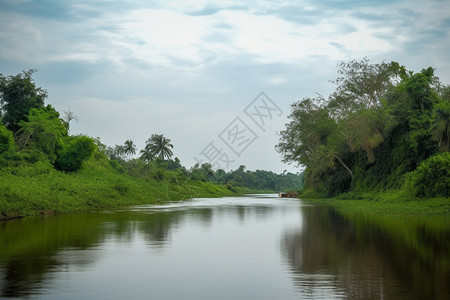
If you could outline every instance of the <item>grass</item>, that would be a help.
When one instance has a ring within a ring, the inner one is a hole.
[[[407,199],[396,197],[397,193],[396,191],[387,191],[368,196],[359,196],[359,199],[353,199],[348,195],[344,195],[337,198],[300,198],[308,203],[331,206],[341,213],[349,214],[360,213],[370,215],[401,216],[419,216],[442,215],[450,216],[450,200],[444,197],[438,198],[420,199],[422,198]]]
[[[73,173],[64,173],[57,171],[52,168],[43,166],[38,171],[36,166],[22,167],[19,172],[17,168],[12,172],[6,169],[0,170],[0,219],[9,219],[17,217],[45,214],[53,214],[78,212],[102,209],[109,209],[142,204],[155,204],[197,197],[216,197],[237,195],[251,192],[255,192],[249,189],[235,187],[231,190],[223,186],[201,181],[172,181],[168,179],[160,181],[150,178],[140,178],[132,177],[114,170],[108,165],[101,165],[97,162],[95,166],[88,162],[80,171]]]

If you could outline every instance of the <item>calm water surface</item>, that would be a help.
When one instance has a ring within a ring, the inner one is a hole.
[[[448,217],[413,218],[371,217],[360,215],[342,216],[327,207],[309,206],[296,199],[279,199],[270,195],[214,199],[200,199],[160,206],[144,206],[118,211],[85,214],[27,218],[0,223],[0,298],[60,299],[323,299],[450,299],[450,221]]]

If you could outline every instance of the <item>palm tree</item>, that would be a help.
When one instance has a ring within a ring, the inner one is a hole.
[[[124,146],[120,145],[115,145],[113,149],[112,147],[112,155],[113,159],[123,160],[123,154],[125,153],[124,148]]]
[[[142,150],[140,152],[141,155],[140,158],[147,162],[147,163],[154,160],[155,157],[154,156],[148,146],[147,144],[146,147]]]
[[[450,101],[445,101],[435,106],[433,115],[433,119],[430,130],[432,135],[432,139],[438,142],[439,148],[444,151],[448,151],[450,144]]]
[[[152,134],[152,135],[146,142],[146,147],[144,148],[148,148],[153,156],[156,156],[163,160],[166,158],[170,158],[174,155],[170,148],[173,148],[173,146],[170,139],[166,138],[161,134]]]
[[[123,147],[124,154],[128,156],[133,155],[136,153],[136,146],[132,140],[130,139],[128,140],[126,140]]]

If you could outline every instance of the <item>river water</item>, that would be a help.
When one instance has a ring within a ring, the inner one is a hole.
[[[0,223],[0,298],[55,299],[263,299],[450,299],[450,217],[411,218],[377,217],[360,215],[342,216],[328,207],[308,205],[297,199],[280,199],[272,195],[250,195],[245,197],[210,199],[197,199],[164,205],[134,207],[130,209],[48,217],[32,217]]]

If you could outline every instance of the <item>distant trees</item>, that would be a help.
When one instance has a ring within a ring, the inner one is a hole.
[[[197,164],[189,170],[189,175],[191,179],[212,182],[220,184],[225,184],[229,189],[233,189],[235,187],[245,187],[262,190],[273,191],[300,190],[303,185],[303,176],[298,174],[289,173],[277,174],[271,171],[259,170],[254,171],[246,170],[246,168],[243,164],[234,170],[226,171],[222,169],[213,170],[211,165],[207,163],[202,164]]]
[[[161,160],[165,160],[169,159],[173,156],[171,140],[165,137],[161,134],[152,134],[150,138],[146,142],[144,149],[140,150],[139,154],[140,154],[139,158],[145,162],[148,163],[158,158]],[[124,160],[137,153],[137,147],[131,139],[127,139],[123,145],[116,145],[113,147],[106,147],[105,154],[111,159],[120,160]]]
[[[449,145],[450,108],[448,99],[442,99],[439,95],[448,95],[448,89],[440,83],[432,68],[425,69],[418,73],[408,71],[396,62],[376,64],[371,64],[365,59],[359,62],[355,61],[340,64],[338,72],[341,76],[333,82],[337,84],[336,90],[327,98],[306,98],[293,104],[289,122],[280,134],[280,141],[276,148],[283,156],[283,160],[305,166],[306,186],[313,190],[330,195],[334,195],[353,190],[365,190],[390,186],[399,186],[404,179],[404,175],[415,170],[420,163],[440,151],[448,151]]]

